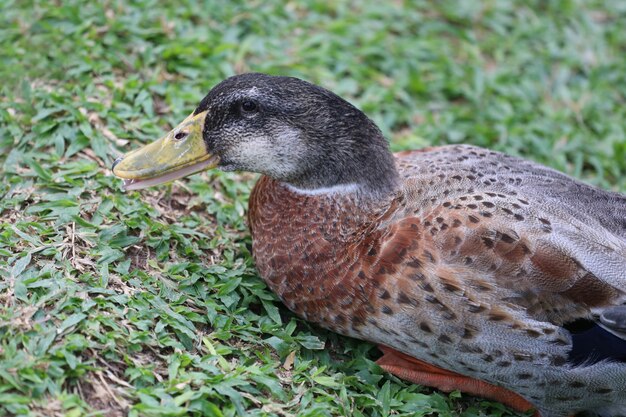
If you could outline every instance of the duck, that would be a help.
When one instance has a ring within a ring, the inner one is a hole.
[[[447,145],[393,153],[378,126],[361,111],[329,90],[297,78],[253,73],[231,76],[213,87],[188,117],[164,137],[115,160],[111,171],[124,180],[125,190],[136,190],[183,177],[203,170],[246,171],[261,174],[249,197],[248,221],[253,243],[253,255],[258,273],[285,306],[301,318],[342,335],[378,344],[383,354],[377,363],[386,371],[402,379],[448,392],[455,391],[502,402],[515,410],[545,417],[564,417],[587,411],[614,416],[626,412],[626,195],[593,187],[555,170],[521,158],[470,145]]]

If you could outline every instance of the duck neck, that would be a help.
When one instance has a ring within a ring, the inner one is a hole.
[[[374,127],[375,131],[363,132],[356,132],[357,136],[353,133],[347,138],[338,141],[334,137],[334,144],[332,149],[327,150],[322,147],[305,171],[300,175],[284,182],[294,191],[310,195],[333,194],[357,194],[361,196],[381,199],[392,194],[399,188],[400,182],[394,156],[389,150],[387,142],[378,129]],[[337,141],[343,146],[338,148]]]

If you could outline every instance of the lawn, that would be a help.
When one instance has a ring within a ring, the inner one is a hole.
[[[516,416],[501,405],[455,393],[446,394],[400,381],[374,365],[378,350],[370,344],[335,335],[301,321],[280,304],[255,272],[245,217],[248,195],[256,175],[210,172],[143,191],[126,193],[109,169],[115,156],[157,138],[189,114],[210,88],[228,75],[250,71],[297,76],[327,87],[358,106],[377,122],[396,150],[448,143],[469,143],[533,159],[599,186],[626,192],[626,3],[619,1],[333,1],[164,1],[50,1],[2,0],[0,10],[0,416],[421,416]]]

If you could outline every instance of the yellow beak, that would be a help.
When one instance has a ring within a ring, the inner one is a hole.
[[[114,161],[112,169],[115,176],[125,179],[123,187],[127,190],[134,190],[148,187],[181,178],[216,166],[219,161],[218,157],[207,152],[205,143],[202,134],[207,111],[194,115],[192,114],[164,137],[143,147],[130,152]]]

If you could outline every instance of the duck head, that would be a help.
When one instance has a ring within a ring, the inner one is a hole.
[[[163,138],[118,158],[113,165],[113,174],[124,179],[126,190],[139,189],[180,178],[202,170],[216,167],[226,171],[240,170],[264,174],[305,192],[342,188],[356,189],[371,194],[385,194],[397,187],[398,175],[387,142],[376,125],[359,110],[332,92],[296,78],[272,76],[254,73],[239,75],[226,79],[211,90],[190,116]]]

